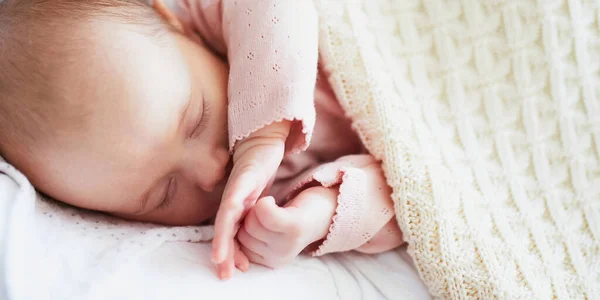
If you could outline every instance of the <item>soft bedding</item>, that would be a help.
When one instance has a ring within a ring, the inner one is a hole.
[[[408,251],[433,297],[453,299],[599,299],[600,293],[600,0],[376,0],[314,0],[320,16],[321,54],[328,61],[329,81],[369,151],[381,161],[389,184],[392,188],[397,220],[409,244]],[[120,295],[159,298],[168,294],[196,297],[206,291],[245,298],[258,297],[368,299],[426,297],[421,284],[399,256],[403,249],[377,256],[364,256],[348,253],[301,261],[277,272],[258,268],[225,284],[214,281],[204,260],[207,245],[193,243],[210,238],[210,228],[186,228],[170,229],[122,222],[72,210],[38,200],[23,179],[16,182],[23,192],[11,198],[18,199],[3,227],[9,243],[4,245],[7,289],[18,300],[42,295],[76,299]],[[96,229],[107,233],[97,237]]]
[[[24,176],[0,159],[0,267],[0,299],[22,300],[31,299],[301,299],[430,299],[429,295],[404,248],[377,255],[350,253],[333,254],[318,258],[299,257],[293,264],[277,270],[273,270],[253,265],[247,274],[237,274],[232,280],[225,282],[217,281],[209,256],[212,227],[167,228],[153,225],[128,222],[100,214],[73,208],[48,200],[37,194]]]
[[[26,178],[9,165],[0,161],[0,198],[2,205],[0,220],[0,266],[0,288],[0,299],[22,300],[33,299],[286,299],[429,299],[429,295],[404,249],[373,256],[354,253],[336,254],[318,258],[301,257],[291,265],[275,270],[253,265],[247,274],[237,274],[232,280],[225,282],[217,280],[210,258],[210,244],[206,242],[212,237],[212,227],[184,227],[170,228],[124,221],[101,214],[80,210],[49,201],[36,194]]]
[[[418,270],[434,297],[451,299],[600,299],[600,0],[355,0],[351,1],[315,0],[321,20],[321,52],[332,74],[329,79],[337,95],[370,152],[382,161],[386,177],[393,191],[396,215]]]

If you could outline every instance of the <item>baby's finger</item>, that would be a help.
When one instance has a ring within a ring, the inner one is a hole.
[[[249,260],[250,262],[261,265],[266,266],[268,266],[264,257],[254,252],[247,248],[243,245],[241,245],[241,249]]]
[[[215,233],[213,241],[213,253],[212,251],[213,262],[218,263],[222,262],[232,246],[231,241],[235,235],[235,231],[238,223],[242,217],[244,212],[244,198],[250,193],[250,189],[247,184],[234,184],[227,184],[224,193],[223,200],[217,213],[215,220]]]
[[[256,239],[263,242],[267,242],[271,240],[275,237],[281,235],[281,233],[273,231],[268,230],[265,226],[262,225],[258,219],[256,214],[255,209],[251,209],[248,213],[244,220],[244,224],[243,227],[246,232],[251,236]]]
[[[218,276],[221,280],[225,280],[230,279],[232,275],[234,270],[234,258],[235,252],[233,244],[229,247],[230,250],[227,255],[223,262],[218,264],[217,267],[218,272]]]
[[[215,223],[215,233],[213,241],[212,258],[214,263],[221,263],[225,260],[227,255],[231,250],[232,246],[230,242],[232,240],[234,233],[234,229],[238,213],[237,211],[231,212],[223,212],[222,213],[220,209],[216,216]]]
[[[267,196],[270,191],[273,184],[276,178],[276,177],[274,174],[269,181],[267,183],[261,194],[260,194],[258,198],[262,198]]]
[[[242,246],[250,250],[255,253],[258,253],[264,256],[266,254],[269,252],[267,245],[267,244],[254,238],[247,233],[242,227],[238,233],[237,238]]]
[[[234,258],[235,265],[240,271],[245,272],[248,270],[249,266],[249,261],[247,257],[240,248],[240,244],[236,242]]]
[[[254,212],[259,223],[265,228],[270,231],[281,233],[285,233],[292,222],[288,213],[285,209],[278,206],[275,201],[274,197],[266,197],[259,199],[253,209]]]

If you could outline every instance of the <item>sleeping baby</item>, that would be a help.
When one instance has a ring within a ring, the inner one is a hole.
[[[404,243],[394,216],[390,189],[387,185],[379,162],[366,152],[327,81],[327,61],[318,62],[318,21],[312,1],[248,0],[179,0],[168,8],[159,0],[151,7],[134,0],[49,0],[9,0],[0,3],[0,155],[22,171],[41,193],[75,206],[107,213],[127,219],[173,225],[195,225],[214,221],[213,257],[220,278],[230,278],[235,267],[245,272],[251,262],[275,268],[290,262],[303,251],[315,256],[352,250],[369,253],[385,252]]]

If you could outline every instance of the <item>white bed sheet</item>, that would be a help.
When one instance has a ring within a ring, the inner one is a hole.
[[[12,300],[39,299],[307,299],[430,299],[427,292],[404,249],[377,255],[364,255],[356,253],[333,254],[320,258],[301,257],[289,266],[275,270],[253,265],[248,273],[239,273],[230,281],[222,282],[217,280],[209,260],[210,245],[206,241],[212,237],[212,227],[189,227],[167,228],[153,225],[127,222],[101,214],[75,209],[41,199],[22,175],[13,168],[0,162],[0,242],[0,281],[0,290],[5,289],[6,294],[0,293],[0,299],[8,297]]]
[[[417,276],[396,253],[388,253],[374,258],[348,254],[331,256],[321,259],[302,258],[293,264],[279,270],[272,270],[255,265],[247,274],[237,274],[231,281],[221,282],[217,280],[207,259],[209,251],[208,245],[191,245],[183,243],[167,243],[151,253],[136,266],[123,269],[90,293],[90,299],[196,299],[200,298],[215,299],[427,299],[428,295]]]

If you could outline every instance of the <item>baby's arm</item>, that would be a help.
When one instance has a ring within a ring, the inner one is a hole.
[[[272,267],[276,267],[291,261],[301,251],[306,250],[315,255],[352,250],[368,253],[379,253],[398,247],[403,243],[402,234],[394,217],[391,197],[391,189],[387,186],[379,164],[370,155],[358,155],[342,158],[336,162],[325,165],[300,182],[297,188],[302,189],[284,208],[277,207],[271,198],[264,198],[251,210],[238,236],[240,243],[251,261]]]
[[[231,250],[236,225],[273,178],[285,152],[305,150],[309,143],[315,118],[314,101],[314,91],[317,70],[318,36],[316,13],[311,1],[284,1],[272,0],[250,1],[227,0],[222,2],[223,20],[223,34],[230,66],[228,93],[228,105],[230,148],[234,153],[234,164],[215,223],[215,238],[213,242],[213,259],[218,263],[219,273],[225,278],[231,274],[232,266]]]
[[[245,212],[263,191],[275,173],[286,151],[300,151],[306,149],[310,140],[315,119],[314,100],[314,89],[316,81],[318,53],[318,24],[316,12],[311,1],[249,0],[180,0],[183,23],[197,31],[212,49],[226,56],[229,63],[228,110],[229,146],[234,155],[234,166],[215,221],[215,237],[213,243],[213,259],[218,265],[220,277],[225,278],[231,276],[235,227]]]
[[[311,1],[291,1],[269,0],[252,1],[224,0],[222,5],[223,15],[223,32],[230,68],[230,80],[228,89],[230,144],[231,149],[240,141],[268,124],[285,120],[293,121],[287,144],[289,150],[297,151],[305,149],[308,145],[315,119],[314,102],[314,90],[316,81],[318,53],[318,24],[316,11]]]
[[[395,219],[394,207],[391,197],[392,191],[388,184],[381,168],[381,163],[377,161],[370,155],[352,155],[343,157],[334,162],[325,165],[311,176],[313,180],[327,186],[334,184],[340,184],[340,192],[337,199],[337,207],[327,237],[312,254],[318,256],[329,253],[353,250],[366,253],[374,253],[386,251],[399,246],[403,243],[403,237]]]
[[[296,151],[306,149],[310,140],[315,119],[313,99],[317,73],[318,49],[318,25],[317,14],[312,1],[248,0],[178,0],[178,13],[187,32],[194,31],[200,34],[206,44],[221,55],[226,56],[230,67],[229,84],[228,88],[230,149],[233,150],[236,143],[269,124],[286,120],[292,121],[290,134],[287,140],[289,150]]]

